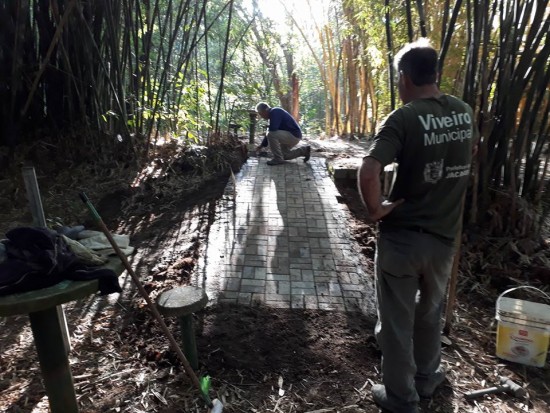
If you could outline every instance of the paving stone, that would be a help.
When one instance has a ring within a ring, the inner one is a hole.
[[[267,276],[266,277],[267,280],[272,280],[285,282],[289,282],[290,280],[290,276],[289,274],[271,273],[268,272]]]
[[[287,247],[275,246],[272,246],[268,247],[268,255],[274,257],[287,258],[287,260],[290,256],[289,252],[286,250],[280,250]]]
[[[241,279],[239,278],[226,278],[225,280],[224,278],[224,283],[222,284],[222,288],[226,291],[239,291],[240,287]]]
[[[316,296],[306,296],[308,295],[304,296],[304,307],[307,309],[318,309],[318,301]]]
[[[290,294],[291,290],[291,282],[281,281],[279,283],[278,281],[277,293],[280,294]]]
[[[343,305],[330,303],[322,302],[318,302],[318,307],[320,310],[333,311],[345,312],[346,310],[345,306]]]
[[[262,291],[262,293],[253,293],[251,299],[251,301],[253,305],[255,304],[259,305],[265,302],[265,295]]]
[[[267,242],[269,238],[269,236],[265,235],[250,235],[247,239],[247,244],[254,244],[267,245]]]
[[[361,300],[357,298],[346,298],[345,301],[345,307],[347,311],[360,311],[361,309]]]
[[[265,299],[269,301],[285,301],[290,302],[290,297],[291,299],[290,293],[282,294],[284,293],[279,294],[267,293],[265,295]]]
[[[309,281],[313,282],[315,279],[313,272],[313,270],[309,269],[302,269],[301,272],[302,277],[302,281]]]
[[[331,296],[341,296],[342,294],[342,290],[340,284],[337,282],[331,282],[328,284],[329,288],[329,292]]]
[[[295,269],[299,271],[299,272],[292,274],[291,273],[290,280],[292,282],[299,282],[303,281],[302,279],[302,275],[300,270],[299,269]],[[291,270],[292,272],[292,269]]]
[[[292,281],[291,284],[292,289],[293,291],[298,288],[307,289],[314,289],[315,287],[315,283],[313,282],[299,281],[295,281],[297,282]]]
[[[290,301],[279,301],[267,300],[266,298],[266,305],[273,308],[288,309],[290,309],[291,308]]]
[[[267,259],[265,257],[263,258],[258,256],[255,256],[251,257],[245,257],[245,265],[257,267],[265,267],[267,263]]]
[[[295,259],[294,262],[291,262],[290,267],[292,269],[299,269],[303,270],[307,269],[311,269],[312,263],[311,259]]]
[[[292,284],[294,283],[291,283],[291,294],[294,295],[298,294],[303,295],[315,295],[315,290],[314,288],[310,288],[294,287]]]
[[[246,285],[242,285],[240,291],[243,293],[262,293],[265,291],[265,287],[263,286],[256,286]]]
[[[264,280],[266,280],[267,276],[267,272],[266,268],[259,267],[255,267],[254,276],[255,279]]]
[[[299,269],[301,270],[306,269],[310,269],[312,265],[311,262],[311,260],[307,260],[307,261],[300,263],[291,263],[290,266],[291,269]]]
[[[238,304],[237,299],[232,299],[224,298],[221,296],[219,296],[217,300],[221,304],[231,305]]]
[[[351,282],[355,284],[362,284],[362,280],[360,275],[359,274],[350,272],[349,275]],[[353,268],[356,269],[356,268],[357,267]]]
[[[273,265],[268,269],[268,272],[274,273],[285,274],[289,274],[290,268],[290,266],[278,265],[277,266]]]
[[[348,284],[342,283],[340,285],[343,291],[362,291],[365,287],[361,284]]]
[[[220,284],[221,282],[224,286],[227,281],[227,280],[234,279],[239,279],[239,281],[242,277],[242,272],[232,271],[227,271],[229,272],[217,274],[219,275]]]
[[[258,286],[264,288],[265,288],[266,283],[267,281],[266,280],[248,279],[242,279],[241,284],[241,289],[247,286]]]
[[[305,305],[303,295],[294,295],[294,293],[291,297],[291,303],[290,301],[291,307],[291,308],[296,309],[304,309],[305,307]]]
[[[240,304],[245,305],[249,305],[251,304],[252,294],[250,293],[242,292],[238,294],[237,303]]]
[[[278,292],[278,282],[276,281],[266,281],[265,286],[265,290],[266,294],[277,294]]]
[[[233,299],[236,300],[239,296],[239,292],[229,291],[222,291],[219,296],[219,298],[229,299]]]
[[[244,265],[244,256],[242,255],[237,255],[229,258],[229,263],[235,266],[238,265]]]
[[[345,290],[342,292],[344,297],[349,298],[356,298],[360,299],[363,298],[363,294],[362,290]]]
[[[253,279],[255,275],[255,267],[249,266],[245,266],[243,269],[242,274],[243,278],[249,279]]]
[[[307,242],[309,239],[307,235],[307,230],[306,228],[302,228],[299,234],[294,236],[289,236],[289,240],[291,241],[300,242]]]
[[[337,250],[335,247],[334,251],[332,248],[312,248],[311,253],[312,258],[317,258],[322,257],[327,255],[331,255]]]
[[[336,269],[335,265],[333,260],[328,259],[324,259],[312,258],[312,266],[313,270],[332,270]]]
[[[318,299],[319,303],[328,303],[333,304],[344,305],[345,302],[343,297],[322,296],[321,296],[318,296]]]
[[[319,238],[309,238],[309,244],[312,251],[312,253],[315,249],[319,248]]]

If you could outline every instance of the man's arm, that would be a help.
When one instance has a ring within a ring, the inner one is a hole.
[[[363,159],[363,162],[358,172],[358,189],[362,200],[368,211],[369,217],[372,221],[376,221],[387,215],[396,207],[404,202],[403,199],[393,202],[383,200],[381,190],[380,175],[382,171],[382,164],[375,158],[368,156]]]

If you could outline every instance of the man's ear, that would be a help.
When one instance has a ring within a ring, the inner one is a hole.
[[[413,84],[412,79],[409,75],[402,72],[401,71],[401,75],[403,79],[404,84],[407,89],[409,89],[414,86],[414,82]]]

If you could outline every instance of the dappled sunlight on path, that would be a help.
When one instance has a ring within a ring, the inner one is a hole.
[[[288,162],[284,165],[268,166],[265,158],[250,158],[236,177],[234,186],[230,181],[218,206],[215,221],[211,228],[205,252],[202,256],[194,283],[205,288],[212,302],[246,304],[262,303],[272,307],[348,311],[363,311],[373,315],[374,307],[372,278],[367,272],[366,262],[348,229],[349,213],[345,205],[338,203],[338,193],[327,172],[325,159],[316,157],[304,164],[301,159]]]

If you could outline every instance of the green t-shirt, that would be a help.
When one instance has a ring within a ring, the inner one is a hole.
[[[442,95],[441,97],[415,100],[392,112],[381,126],[367,155],[376,159],[384,166],[394,161],[398,163],[397,177],[388,200],[394,201],[402,198],[406,201],[381,220],[381,229],[398,228],[420,229],[448,240],[453,240],[459,228],[462,196],[466,189],[470,172],[472,147],[473,143],[477,141],[478,133],[474,125],[473,112],[469,105],[450,95]]]

